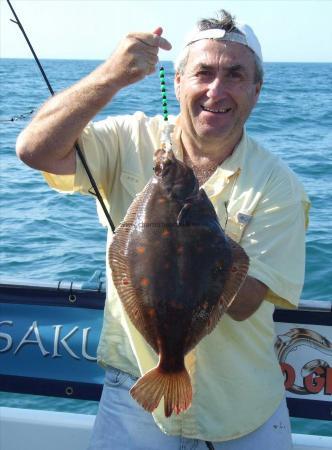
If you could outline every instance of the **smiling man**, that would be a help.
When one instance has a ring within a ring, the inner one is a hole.
[[[227,41],[221,41],[207,38],[208,33],[204,30],[200,39],[200,33],[195,34],[197,41],[187,45],[188,52],[186,64],[181,63],[176,75],[175,84],[177,97],[181,107],[181,126],[183,131],[182,140],[187,152],[198,155],[207,154],[219,163],[230,155],[242,136],[244,124],[256,103],[261,89],[262,81],[255,78],[255,61],[250,49],[241,44]]]
[[[291,446],[290,423],[284,395],[283,378],[274,351],[274,330],[272,317],[275,305],[293,308],[298,304],[304,277],[305,229],[309,203],[301,185],[294,175],[279,159],[263,148],[246,134],[245,123],[258,99],[263,81],[262,56],[259,42],[249,26],[237,23],[228,12],[222,11],[217,19],[202,19],[187,40],[176,64],[175,88],[180,107],[180,116],[171,118],[173,150],[176,156],[192,168],[211,201],[226,233],[243,247],[251,260],[248,275],[230,308],[211,334],[205,337],[187,356],[186,363],[193,384],[193,400],[191,408],[177,416],[165,418],[162,404],[151,414],[144,411],[130,396],[128,392],[140,375],[156,365],[156,356],[149,346],[133,328],[124,313],[107,265],[108,284],[103,327],[98,352],[98,361],[106,370],[105,384],[89,449],[106,449],[158,450],[215,448],[229,450],[289,450]],[[113,55],[90,75],[46,103],[19,137],[17,147],[18,156],[29,165],[44,172],[44,176],[51,187],[61,191],[89,193],[91,186],[80,161],[76,156],[73,143],[78,140],[116,225],[120,223],[134,198],[151,177],[153,152],[160,147],[164,124],[162,116],[150,118],[139,112],[129,116],[110,117],[100,122],[91,122],[96,113],[109,102],[118,91],[154,72],[160,48],[170,50],[170,43],[162,37],[162,29],[158,28],[152,33],[132,33],[123,40]],[[108,245],[113,237],[109,232]]]

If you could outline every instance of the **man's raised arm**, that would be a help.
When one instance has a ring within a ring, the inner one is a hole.
[[[153,73],[158,60],[158,49],[170,50],[171,44],[161,36],[163,30],[159,27],[152,33],[129,33],[121,42],[112,56],[90,74],[71,87],[48,100],[41,108],[27,127],[18,137],[16,149],[18,157],[28,165],[36,169],[62,175],[75,173],[76,165],[76,159],[74,147],[76,141],[87,124],[113,97],[119,90],[142,79],[146,76]]]

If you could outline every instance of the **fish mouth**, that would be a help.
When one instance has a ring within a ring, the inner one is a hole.
[[[201,105],[201,109],[206,112],[217,114],[223,114],[227,113],[232,110],[231,109],[229,106],[229,108],[225,107],[221,108],[222,107],[217,108],[217,107],[212,108],[204,105]]]
[[[175,161],[175,157],[173,151],[171,150],[166,150],[162,148],[155,150],[154,157],[154,171],[157,177],[158,176],[164,176],[167,171],[167,170],[171,164]]]

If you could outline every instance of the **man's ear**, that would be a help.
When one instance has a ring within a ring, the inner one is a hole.
[[[176,72],[174,80],[174,88],[176,97],[179,102],[180,100],[180,84],[181,76],[179,72]]]
[[[257,101],[258,101],[262,86],[262,82],[258,82],[257,84],[256,82],[255,89],[255,101],[254,105],[256,105]]]

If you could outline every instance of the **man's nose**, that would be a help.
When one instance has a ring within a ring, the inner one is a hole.
[[[214,78],[210,83],[208,87],[208,91],[207,93],[208,97],[215,100],[220,98],[225,94],[225,90],[226,88],[224,80],[219,76]]]

